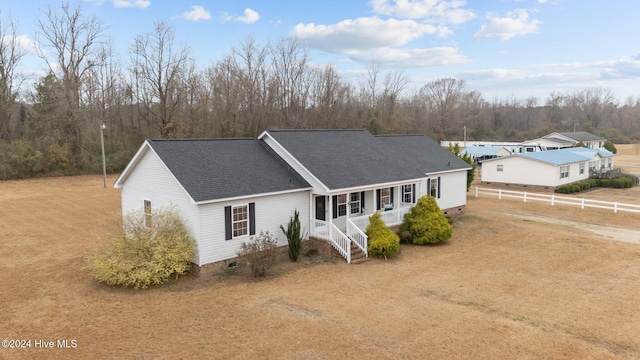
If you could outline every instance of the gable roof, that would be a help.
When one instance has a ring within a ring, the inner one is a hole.
[[[504,147],[500,146],[470,146],[461,151],[462,154],[467,153],[472,155],[487,156],[494,156],[498,154],[503,149],[509,153],[512,153]]]
[[[574,140],[575,142],[596,141],[601,141],[606,140],[603,138],[588,132],[583,131],[581,132],[558,132],[552,133],[543,137],[544,138],[548,138],[546,137],[552,138],[556,135],[560,135],[563,137]]]
[[[211,139],[147,140],[143,146],[149,146],[195,202],[199,202],[285,191],[291,191],[310,188],[310,185],[295,172],[265,144],[261,141],[253,138],[243,139]]]
[[[269,130],[265,132],[275,140],[326,186],[330,189],[339,189],[424,178],[426,173],[469,168],[467,164],[425,136],[421,135],[411,136],[374,136],[362,129],[353,129],[349,130]]]
[[[484,162],[508,158],[520,157],[557,166],[561,166],[581,162],[589,161],[598,156],[605,158],[613,157],[615,155],[608,151],[580,147],[578,148],[567,148],[561,149],[527,153],[520,153],[497,159],[489,159]]]

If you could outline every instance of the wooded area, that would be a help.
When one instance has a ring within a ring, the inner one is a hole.
[[[175,43],[175,29],[164,22],[157,22],[151,31],[134,36],[126,62],[114,51],[105,26],[98,18],[86,15],[78,5],[51,6],[37,17],[39,55],[49,68],[49,73],[30,87],[24,86],[25,79],[18,70],[26,53],[19,43],[19,29],[15,20],[0,12],[0,180],[47,175],[64,175],[101,172],[100,132],[103,123],[108,172],[120,172],[145,138],[220,137],[253,137],[270,128],[364,128],[373,133],[424,133],[436,140],[462,139],[465,126],[468,139],[519,141],[535,138],[554,131],[573,131],[574,127],[603,136],[617,144],[640,140],[640,99],[630,97],[621,104],[607,88],[588,88],[571,93],[552,92],[542,101],[534,97],[525,98],[486,99],[461,79],[447,78],[435,79],[416,90],[407,89],[408,77],[401,71],[386,71],[374,62],[356,84],[344,80],[334,66],[312,64],[307,48],[295,38],[282,38],[272,43],[260,44],[251,35],[218,61],[205,67],[192,59],[188,45]]]

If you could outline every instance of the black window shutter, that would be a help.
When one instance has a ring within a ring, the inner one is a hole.
[[[365,197],[365,193],[363,190],[360,194],[360,202],[361,210],[362,212],[365,207],[364,199]]]
[[[438,181],[437,186],[438,184],[437,193],[437,198],[440,198],[441,194],[440,196],[441,190],[441,179],[442,178],[438,177]]]
[[[249,229],[250,235],[255,235],[256,232],[255,227],[255,203],[251,202],[253,203],[249,203]]]
[[[416,201],[416,184],[412,184],[412,203],[415,203]]]
[[[430,196],[431,196],[431,179],[429,179],[431,178],[427,179],[427,195]]]
[[[227,206],[224,208],[225,214],[225,240],[231,240],[232,238],[232,223],[231,210],[231,206]]]
[[[390,189],[390,197],[391,207],[393,207],[394,201],[394,189],[392,186]]]
[[[333,195],[335,196],[332,196],[332,216],[334,219],[338,217],[338,208],[337,199],[337,195]]]
[[[376,205],[376,210],[380,210],[381,206],[381,191],[382,190],[378,189],[376,191],[377,204]]]

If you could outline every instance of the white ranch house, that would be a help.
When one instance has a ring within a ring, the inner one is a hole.
[[[605,150],[600,150],[578,147],[580,148],[568,148],[531,153],[525,153],[485,160],[482,165],[481,178],[483,183],[511,184],[555,188],[560,186],[589,178],[590,171],[613,170],[613,160],[614,154]]]
[[[299,211],[304,234],[327,240],[350,263],[352,247],[367,255],[367,238],[364,232],[371,214],[380,210],[387,225],[401,224],[404,214],[425,194],[433,194],[444,212],[461,211],[466,204],[466,175],[469,165],[424,135],[374,136],[364,130],[267,130],[257,138],[221,139],[146,140],[114,184],[122,190],[122,213],[173,206],[180,214],[191,236],[196,240],[198,248],[194,263],[203,265],[236,257],[240,244],[261,231],[268,231],[277,237],[280,245],[287,245],[279,225],[286,225],[295,210]]]

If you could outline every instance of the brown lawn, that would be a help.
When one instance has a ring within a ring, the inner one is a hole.
[[[613,240],[577,226],[505,215],[505,213],[560,219],[580,224],[598,224],[640,231],[640,214],[548,205],[482,197],[469,199],[466,212],[455,220],[453,238],[444,245],[428,247],[402,246],[401,255],[391,261],[375,260],[352,266],[339,260],[303,258],[298,265],[283,260],[270,278],[258,282],[240,273],[226,275],[216,266],[205,267],[198,277],[184,277],[166,286],[139,291],[109,288],[94,283],[86,271],[85,256],[99,245],[107,232],[114,229],[120,203],[119,189],[103,189],[101,176],[78,177],[0,182],[0,339],[31,339],[31,348],[0,350],[0,359],[84,359],[121,358],[144,359],[213,358],[235,359],[258,358],[308,359],[348,358],[561,359],[640,359],[640,245]],[[638,188],[608,193],[603,190],[593,194],[640,204]],[[35,340],[55,341],[64,339],[77,341],[77,348],[35,349]],[[629,146],[629,154],[622,150],[616,164],[640,164],[640,155]]]

